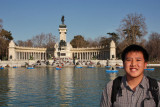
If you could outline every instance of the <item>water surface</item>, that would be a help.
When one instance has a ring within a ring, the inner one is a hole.
[[[64,68],[60,70],[59,71],[54,68],[49,68],[45,67],[43,68],[27,69],[22,67],[23,68],[6,68],[2,70],[0,70],[0,106],[21,106],[26,107],[30,106],[31,107],[35,106],[62,107],[99,107],[100,100],[102,91],[108,81],[112,80],[118,76],[120,75],[124,75],[125,74],[123,69],[118,69],[119,71],[117,74],[113,73],[106,73],[106,68],[72,68]],[[149,75],[160,80],[160,68],[156,67],[154,71],[145,71],[145,75]]]

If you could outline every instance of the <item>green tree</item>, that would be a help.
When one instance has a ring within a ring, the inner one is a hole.
[[[118,44],[119,37],[118,34],[117,34],[114,32],[110,33],[106,33],[109,35],[110,35],[110,39],[113,40],[114,40],[115,43]]]
[[[11,32],[3,29],[1,30],[0,31],[0,59],[5,60],[8,58],[8,49],[9,41],[14,39],[13,38],[11,35]]]
[[[79,35],[73,37],[75,38],[71,40],[70,44],[71,44],[73,48],[78,48],[87,47],[88,43],[84,38],[83,36]]]
[[[12,38],[11,34],[12,36],[11,32],[6,30],[2,29],[0,33],[0,37],[4,39],[5,40],[13,40],[13,36]]]
[[[110,46],[110,43],[111,39],[106,37],[101,37],[99,44],[101,46]]]

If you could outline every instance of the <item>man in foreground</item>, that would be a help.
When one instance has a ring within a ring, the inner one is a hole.
[[[147,64],[149,57],[149,56],[146,50],[142,47],[138,45],[129,45],[122,53],[122,58],[124,69],[126,73],[126,75],[122,77],[119,77],[113,81],[110,81],[105,88],[102,94],[102,96],[100,106],[103,107],[159,107],[160,105],[159,97],[160,93],[160,83],[153,79],[144,75],[144,69],[147,68]]]

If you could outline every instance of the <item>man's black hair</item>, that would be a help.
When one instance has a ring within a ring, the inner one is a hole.
[[[127,53],[134,51],[135,53],[135,51],[142,52],[142,53],[144,57],[145,62],[148,62],[149,58],[149,55],[147,51],[145,50],[147,49],[145,49],[141,46],[133,44],[129,46],[124,49],[121,56],[122,58],[123,63],[125,59]]]

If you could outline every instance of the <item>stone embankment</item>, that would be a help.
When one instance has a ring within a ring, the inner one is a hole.
[[[56,65],[63,66],[72,67],[78,63],[83,66],[86,66],[92,63],[93,64],[97,66],[115,65],[118,64],[118,65],[122,65],[122,62],[119,60],[91,60],[87,61],[75,60],[75,62],[71,59],[56,59],[54,60],[41,61],[33,60],[19,60],[21,61],[17,60],[4,61],[0,61],[0,66],[7,67],[5,66],[10,67],[15,67],[13,66],[19,67],[28,66],[30,65],[40,67],[44,67],[48,66],[49,67],[53,67],[58,66]]]
[[[39,67],[56,67],[57,65],[67,67],[71,67],[75,66],[76,64],[77,63],[78,63],[84,67],[90,64],[91,63],[98,67],[102,67],[107,65],[109,66],[113,66],[118,65],[123,66],[123,64],[121,60],[95,60],[85,61],[75,60],[75,65],[74,64],[72,59],[66,60],[61,60],[57,59],[59,60],[51,60],[43,61],[31,60],[15,61],[0,61],[0,66],[7,67],[5,66],[12,67],[16,66],[18,67],[22,67],[27,65],[31,65]],[[160,66],[160,64],[147,64],[147,66]]]
[[[160,64],[147,64],[147,66],[160,66]]]

